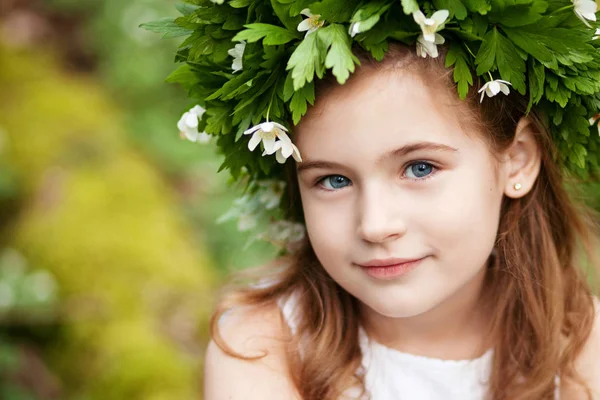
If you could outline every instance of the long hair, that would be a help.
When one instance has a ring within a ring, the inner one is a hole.
[[[486,272],[494,309],[490,330],[495,340],[493,365],[489,385],[489,400],[552,399],[556,374],[560,373],[562,381],[585,385],[574,369],[574,364],[591,332],[594,318],[593,295],[588,279],[596,260],[597,230],[592,213],[579,201],[574,185],[570,185],[557,157],[545,116],[532,112],[528,115],[536,126],[536,139],[541,152],[541,169],[533,189],[521,199],[503,199],[494,256]],[[360,324],[357,300],[330,278],[318,260],[307,237],[298,251],[263,268],[243,272],[246,284],[232,287],[222,298],[211,320],[211,334],[218,346],[231,356],[250,359],[230,348],[220,335],[218,321],[227,310],[241,306],[270,307],[283,297],[296,292],[298,322],[297,333],[287,343],[289,372],[301,397],[306,400],[337,399],[351,386],[364,387],[364,371],[360,369],[362,356],[358,338]],[[421,59],[405,45],[391,44],[383,62],[375,62],[368,53],[357,49],[362,68],[384,69],[388,71],[409,70],[424,78],[428,85],[443,86],[447,99],[455,103],[463,124],[481,133],[488,144],[492,154],[498,155],[512,144],[519,119],[525,115],[528,100],[517,93],[496,96],[480,103],[475,89],[483,82],[476,82],[463,102],[457,98],[451,70],[443,66],[447,48],[442,48],[438,59]],[[301,208],[293,163],[288,172],[291,191],[291,207]],[[317,85],[317,100],[336,84],[326,78]],[[269,285],[247,285],[248,279],[255,282],[268,280]]]

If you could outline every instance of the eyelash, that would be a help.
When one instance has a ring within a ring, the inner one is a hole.
[[[418,161],[413,161],[407,164],[403,167],[403,171],[406,172],[408,168],[418,164],[427,164],[432,167],[432,172],[426,176],[422,178],[405,178],[417,182],[424,181],[436,175],[440,168],[433,163],[425,160],[416,160]],[[323,187],[322,183],[326,178],[338,176],[344,176],[337,174],[331,174],[318,177],[315,182],[314,186],[321,190],[328,192],[331,192],[343,190],[345,188],[335,189],[328,189]],[[351,184],[347,185],[351,187]]]

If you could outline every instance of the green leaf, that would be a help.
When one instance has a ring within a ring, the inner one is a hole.
[[[449,19],[452,19],[454,17],[458,20],[464,20],[467,16],[467,10],[464,4],[459,0],[434,0],[434,4],[437,10],[445,9],[449,11],[450,13]]]
[[[491,4],[486,0],[463,0],[464,5],[465,5],[468,10],[474,13],[478,13],[482,15],[486,15],[492,8]]]
[[[497,40],[497,31],[495,28],[491,30],[484,36],[483,41],[476,56],[476,60],[475,62],[477,66],[476,74],[480,76],[484,74],[492,69],[494,65],[496,56]]]
[[[509,0],[504,3],[504,7],[496,8],[488,14],[489,22],[502,24],[503,26],[510,27],[517,27],[535,23],[541,20],[548,7],[548,3],[544,0],[537,0],[522,2],[519,0]]]
[[[325,62],[325,68],[331,68],[334,75],[337,79],[338,83],[344,84],[349,77],[355,70],[355,63],[359,64],[358,59],[353,55],[351,47],[351,40],[344,26],[339,24],[332,24],[319,30],[318,33],[319,37],[322,38],[328,50]]]
[[[504,36],[498,33],[497,36],[497,45],[496,62],[502,79],[511,82],[512,86],[521,94],[525,94],[526,90],[526,75],[526,65],[524,60],[520,56],[514,45]]]
[[[502,79],[511,82],[512,86],[521,94],[525,94],[526,91],[525,78],[526,67],[525,62],[520,56],[517,50],[509,40],[498,32],[495,27],[484,36],[482,44],[476,57],[476,64],[477,66],[476,73],[480,76],[494,69],[496,65]]]
[[[222,106],[218,107],[215,106],[207,108],[206,113],[209,116],[207,120],[206,132],[216,134],[227,134],[231,131],[232,127],[231,123],[230,110],[228,106]]]
[[[232,0],[228,3],[230,7],[237,8],[244,8],[250,6],[253,2],[255,0]]]
[[[527,113],[529,112],[533,105],[538,103],[541,99],[544,93],[545,70],[543,66],[538,62],[532,59],[529,62],[528,75],[530,95],[529,104],[528,103]]]
[[[162,38],[171,38],[190,35],[193,31],[187,28],[183,28],[175,23],[173,18],[167,17],[152,22],[142,23],[139,27],[144,29],[158,33],[163,33]]]
[[[465,99],[468,93],[469,86],[473,84],[473,80],[472,73],[467,61],[467,56],[462,48],[461,48],[456,44],[451,44],[450,48],[447,54],[445,63],[447,68],[448,68],[454,65],[454,70],[453,74],[454,80],[458,85],[458,91],[460,99]]]
[[[401,0],[403,11],[406,15],[410,15],[414,12],[419,10],[419,6],[416,0]]]
[[[292,54],[285,69],[292,71],[292,77],[294,84],[294,90],[299,90],[307,82],[312,82],[315,74],[322,79],[325,70],[324,61],[326,49],[322,40],[320,40],[318,34],[313,33],[306,36],[301,42]]]
[[[246,29],[238,33],[231,41],[240,41],[244,40],[250,43],[257,41],[264,38],[263,43],[265,45],[279,45],[287,43],[295,39],[300,37],[297,32],[293,32],[281,27],[273,25],[261,23],[245,24]]]
[[[302,21],[302,16],[298,15],[292,17],[290,13],[291,11],[291,4],[282,4],[282,2],[277,0],[271,0],[271,4],[277,16],[286,28],[291,31],[297,31],[298,24]]]
[[[321,15],[321,19],[329,23],[345,23],[349,21],[356,7],[359,3],[359,0],[346,0],[342,1],[336,0],[323,0],[312,3],[309,8],[313,14],[317,14]]]
[[[188,64],[180,64],[165,80],[166,82],[171,83],[179,83],[189,85],[195,84],[198,80],[194,72],[193,72]]]
[[[297,125],[301,118],[301,117],[305,115],[308,109],[308,104],[314,105],[315,96],[314,87],[314,81],[305,85],[299,90],[294,92],[290,102],[289,107],[291,111],[294,125]]]
[[[185,16],[192,15],[199,7],[200,6],[190,4],[188,3],[177,3],[176,2],[175,7],[181,14]]]

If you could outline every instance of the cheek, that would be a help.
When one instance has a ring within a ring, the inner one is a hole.
[[[323,196],[307,192],[301,189],[301,195],[307,232],[309,238],[316,254],[323,264],[327,264],[326,259],[339,257],[339,255],[344,248],[344,243],[350,243],[352,230],[352,215],[348,205],[340,196],[336,199],[330,199],[316,198]]]
[[[497,234],[501,203],[503,195],[496,180],[492,169],[486,169],[467,167],[451,175],[439,189],[439,193],[435,196],[438,206],[429,208],[435,210],[428,218],[430,236],[438,242],[433,245],[441,249],[453,249],[450,254],[459,254],[466,251],[477,258],[487,257],[493,246]]]

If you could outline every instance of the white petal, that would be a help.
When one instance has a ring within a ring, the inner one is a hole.
[[[505,95],[509,95],[510,91],[508,85],[501,83],[500,85],[500,89]]]
[[[483,88],[478,91],[478,92],[482,92],[481,93],[480,103],[482,103],[483,100],[486,93],[485,91],[485,87],[481,87]]]
[[[435,37],[436,39],[435,33],[431,32],[432,33],[423,32],[423,36],[424,40],[428,42],[433,43],[435,42]]]
[[[298,148],[293,144],[292,143],[293,151],[292,155],[296,162],[302,162],[302,159]]]
[[[188,127],[193,128],[197,127],[199,123],[197,115],[191,112],[188,112],[185,121],[185,123]]]
[[[275,139],[269,139],[263,139],[264,151],[264,153],[269,154],[269,155],[274,153],[276,151],[275,144],[276,143]]]
[[[205,132],[201,132],[197,137],[196,142],[204,144],[209,143],[212,138],[213,137]]]
[[[292,144],[291,142],[287,143],[283,142],[281,146],[280,145],[282,155],[286,158],[290,157],[292,155],[293,151]]]
[[[248,143],[248,148],[250,151],[254,151],[254,150],[258,145],[261,141],[261,138],[259,132],[255,132]]]
[[[183,131],[188,128],[186,122],[189,112],[185,112],[180,119],[177,124],[177,127],[179,131]]]
[[[269,132],[273,131],[274,127],[275,127],[275,123],[271,122],[265,122],[261,124],[261,129],[265,132]]]
[[[311,24],[309,19],[305,19],[301,22],[300,22],[297,28],[297,30],[301,32],[304,31],[309,31],[311,28]]]
[[[284,156],[283,155],[281,149],[280,150],[276,152],[276,159],[278,163],[283,164],[286,162],[287,158]]]
[[[419,10],[413,12],[413,17],[416,23],[422,26],[423,25],[426,18],[425,17],[423,13]]]
[[[430,18],[434,20],[437,26],[439,26],[443,24],[449,16],[449,11],[447,10],[437,10]]]
[[[281,131],[279,131],[277,135],[282,142],[284,142],[281,144],[285,145],[287,143],[291,143],[291,139],[285,133]]]
[[[198,118],[200,119],[203,115],[205,111],[205,109],[198,105],[196,105],[189,111],[197,115]]]
[[[312,17],[313,15],[311,11],[307,8],[306,8],[301,11],[301,14],[308,17]]]
[[[512,85],[511,82],[503,80],[498,80],[500,79],[494,81],[497,82],[498,82],[510,85]]]
[[[244,130],[244,135],[246,135],[251,134],[260,129],[261,129],[261,124],[259,124],[245,131]]]
[[[435,35],[435,39],[434,44],[439,45],[446,43],[445,42],[445,38],[441,35],[436,33]]]
[[[196,142],[199,134],[198,135],[198,131],[183,131],[185,138],[192,142]]]
[[[348,31],[350,36],[353,37],[360,33],[360,22],[355,22],[351,24]]]
[[[288,132],[287,128],[281,124],[280,124],[276,122],[272,122],[272,124],[273,124],[278,128],[286,132]]]
[[[232,67],[233,72],[237,72],[243,69],[242,59],[237,58],[233,60]]]

